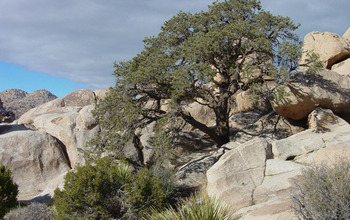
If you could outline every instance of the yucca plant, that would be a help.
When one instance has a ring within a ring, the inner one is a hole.
[[[185,200],[180,203],[176,209],[172,208],[168,208],[167,210],[161,211],[153,210],[153,212],[143,217],[144,220],[185,220],[183,219],[190,220],[228,220],[232,218],[229,212],[228,206],[224,204],[219,200],[215,198],[212,198],[207,195],[195,195],[189,199]]]

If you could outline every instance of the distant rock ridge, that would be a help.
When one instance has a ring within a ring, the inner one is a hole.
[[[34,91],[30,93],[28,93],[22,90],[18,89],[9,89],[4,91],[0,92],[0,98],[2,102],[4,110],[9,113],[13,113],[14,115],[13,120],[17,119],[23,114],[29,110],[40,105],[56,99],[57,97],[50,92],[46,90],[43,89]]]

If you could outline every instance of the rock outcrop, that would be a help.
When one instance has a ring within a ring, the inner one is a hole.
[[[52,179],[64,174],[71,169],[65,153],[64,146],[55,138],[44,132],[38,131],[32,131],[27,129],[21,125],[6,125],[2,124],[0,127],[0,160],[7,168],[11,170],[14,181],[19,185],[19,200],[34,200],[39,199],[38,194],[42,193]],[[51,185],[51,188],[46,191],[52,193],[57,186],[58,185]],[[42,195],[43,197],[49,195]]]
[[[343,61],[333,65],[331,69],[335,72],[339,73],[340,75],[347,76],[349,77],[350,75],[350,58],[347,59]]]
[[[285,118],[273,112],[263,115],[253,112],[240,113],[231,117],[231,121],[230,125],[234,128],[238,128],[236,134],[230,140],[240,143],[244,143],[256,137],[262,137],[269,141],[281,139],[285,138],[304,130],[303,123],[301,122],[290,122]],[[254,123],[248,123],[250,119]],[[249,120],[242,120],[248,117]],[[254,118],[258,116],[258,119]]]
[[[2,92],[0,92],[0,99],[2,100],[3,104],[4,107],[7,112],[11,112],[15,115],[15,119],[17,119],[23,114],[29,110],[35,107],[55,99],[58,98],[47,90],[40,90],[32,91],[34,92],[28,94],[27,92],[17,89],[10,89]]]
[[[226,145],[232,145],[231,150],[227,151],[207,172],[207,179],[208,183],[206,189],[209,194],[218,197],[230,205],[234,217],[247,220],[256,219],[294,219],[295,217],[291,209],[292,204],[291,195],[294,189],[294,182],[298,177],[304,167],[314,163],[328,162],[336,159],[342,156],[350,156],[350,125],[341,118],[335,115],[331,110],[327,109],[317,108],[308,117],[308,129],[284,139],[268,141],[262,138],[256,138],[244,143],[231,142]]]
[[[0,98],[0,123],[9,122],[13,121],[15,118],[13,113],[11,112],[6,111],[4,107],[3,108],[3,104]]]
[[[310,53],[315,52],[320,56],[320,60],[323,61],[324,68],[330,69],[334,64],[344,60],[350,57],[350,45],[346,39],[347,35],[346,33],[344,38],[337,34],[329,32],[321,32],[315,31],[306,35],[304,39],[303,54],[300,63],[305,65],[308,51]]]
[[[91,139],[99,130],[99,127],[96,122],[91,113],[94,108],[95,96],[93,91],[85,89],[72,92],[63,98],[59,98],[30,110],[21,116],[18,121],[19,124],[23,124],[27,127],[39,131],[43,131],[58,139],[66,148],[72,168],[84,164],[84,159],[82,154],[78,149],[85,149],[87,141]]]
[[[311,111],[318,107],[321,107],[330,109],[347,120],[349,120],[350,114],[350,78],[346,76],[343,76],[331,70],[323,70],[316,73],[310,73],[306,71],[301,71],[293,74],[289,82],[283,87],[288,94],[280,100],[272,100],[272,107],[276,113],[284,117],[295,120],[305,119]]]
[[[263,182],[266,165],[265,166],[266,160],[272,158],[271,145],[266,140],[258,138],[237,146],[222,156],[217,163],[214,164],[207,172],[207,178],[208,182],[207,187],[207,191],[209,195],[218,197],[232,206],[233,211],[239,210],[239,209],[253,204],[253,196],[255,188]]]

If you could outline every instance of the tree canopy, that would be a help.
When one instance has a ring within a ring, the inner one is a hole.
[[[264,82],[265,76],[270,76],[276,80],[277,84],[283,81],[284,77],[297,68],[301,49],[300,43],[297,36],[294,32],[298,27],[290,18],[272,14],[262,9],[259,0],[227,0],[214,2],[207,10],[194,14],[180,11],[177,15],[164,23],[159,34],[145,39],[143,51],[130,60],[116,63],[114,74],[116,78],[115,87],[110,88],[109,95],[97,105],[96,115],[103,130],[95,140],[96,149],[111,151],[117,149],[129,140],[138,141],[137,129],[142,128],[155,121],[158,123],[153,143],[156,147],[158,145],[172,144],[171,137],[176,137],[178,126],[177,120],[180,118],[185,122],[204,132],[220,146],[228,142],[230,136],[229,117],[234,96],[237,92],[248,89]],[[216,126],[211,128],[193,118],[183,107],[192,102],[197,102],[210,108],[214,111],[216,119]],[[164,101],[169,102],[167,110],[163,106]]]

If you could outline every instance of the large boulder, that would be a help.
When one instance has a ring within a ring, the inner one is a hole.
[[[307,53],[314,52],[320,56],[320,60],[323,61],[324,68],[331,69],[332,65],[347,57],[350,57],[350,50],[349,43],[342,37],[337,34],[329,32],[323,32],[315,31],[308,34],[304,37],[304,41],[303,52],[300,63],[301,65],[306,63]]]
[[[252,206],[242,208],[234,213],[234,217],[247,220],[259,220],[264,219],[269,220],[290,219],[294,219],[294,214],[291,209],[292,204],[291,197],[294,187],[294,179],[300,175],[304,166],[294,162],[272,159],[266,161],[265,175],[261,184],[256,187],[252,196],[254,203]]]
[[[0,93],[0,97],[3,102],[3,105],[8,112],[13,112],[15,116],[15,119],[17,119],[23,114],[29,110],[40,105],[56,99],[57,97],[48,91],[46,90],[37,90],[32,92],[28,94],[27,92],[21,90],[15,89],[10,89],[4,91]]]
[[[275,99],[271,101],[273,109],[280,115],[294,120],[298,120],[306,118],[310,112],[314,110],[317,107],[321,107],[330,109],[348,121],[350,118],[350,78],[346,76],[343,76],[331,70],[323,70],[316,73],[312,73],[305,71],[301,71],[293,74],[289,82],[284,87],[285,91],[287,95],[281,99],[277,100]]]
[[[212,154],[202,155],[197,158],[195,158],[178,169],[178,171],[176,174],[177,180],[177,184],[182,190],[189,191],[193,191],[201,189],[206,185],[207,181],[206,174],[207,170],[213,166],[226,151],[225,147],[221,148],[213,153]]]
[[[313,162],[315,157],[320,150],[329,148],[332,149],[336,146],[341,150],[344,145],[349,146],[350,140],[350,125],[345,121],[328,110],[324,110],[319,108],[310,114],[309,123],[310,129],[304,131],[296,134],[284,139],[273,142],[272,147],[274,158],[284,160],[294,160],[305,164],[309,164]]]
[[[350,59],[347,59],[343,61],[333,65],[332,68],[333,71],[339,73],[341,75],[348,76],[349,78],[350,74]]]
[[[52,193],[57,186],[57,185],[47,188],[51,181],[57,177],[63,175],[70,170],[69,162],[66,157],[66,153],[60,141],[48,134],[40,131],[31,131],[20,125],[4,125],[0,125],[0,160],[6,167],[12,171],[13,180],[19,185],[19,200],[35,200],[38,198],[38,194],[42,193],[45,189],[47,193]],[[41,198],[49,199],[43,194]]]
[[[208,126],[214,126],[216,123],[215,118],[215,114],[213,110],[207,106],[205,105],[200,104],[197,102],[192,102],[187,106],[185,107],[185,111],[189,112],[192,117],[198,121]]]
[[[272,158],[271,145],[264,139],[260,138],[256,138],[243,144],[239,145],[226,153],[207,171],[207,186],[206,190],[209,195],[212,196],[218,197],[231,206],[233,211],[237,210],[244,207],[251,206],[253,203],[253,195],[255,188],[263,182],[266,165],[265,166],[266,160]]]
[[[84,159],[80,149],[86,149],[86,143],[99,131],[99,127],[91,112],[94,108],[93,104],[95,101],[93,92],[89,90],[79,90],[71,93],[63,98],[59,98],[30,110],[21,116],[18,121],[19,124],[23,124],[27,127],[36,130],[43,131],[57,138],[66,147],[70,162],[73,168],[84,164]]]
[[[95,96],[94,92],[88,89],[83,89],[81,90],[77,90],[70,93],[64,97],[65,106],[77,106],[82,107],[88,105],[93,105],[95,101]]]
[[[250,140],[255,137],[262,137],[268,140],[268,141],[285,138],[304,130],[302,122],[296,122],[290,121],[274,112],[271,112],[267,114],[262,116],[256,112],[249,112],[245,113],[241,113],[234,115],[230,118],[230,127],[237,131],[231,138],[231,141],[235,141],[240,143],[244,143]]]

